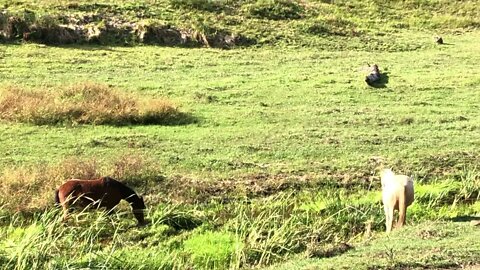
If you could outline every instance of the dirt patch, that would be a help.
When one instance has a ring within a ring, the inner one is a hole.
[[[152,195],[152,200],[168,201],[170,200],[188,203],[198,203],[207,202],[213,200],[226,203],[236,199],[243,198],[250,199],[269,196],[284,191],[297,192],[304,189],[337,188],[344,188],[354,190],[360,188],[364,189],[370,186],[369,179],[372,177],[361,173],[351,174],[346,173],[330,174],[321,174],[323,175],[293,174],[257,174],[247,175],[240,178],[219,179],[214,181],[193,179],[184,177],[179,175],[170,177],[158,186],[154,187],[156,195]]]
[[[236,178],[214,179],[193,179],[178,175],[167,177],[160,187],[155,187],[163,196],[161,200],[165,199],[190,203],[196,203],[214,200],[226,202],[241,198],[250,198],[264,197],[285,191],[296,192],[307,189],[317,190],[322,189],[342,189],[354,192],[361,190],[380,190],[380,181],[378,173],[378,169],[385,161],[379,157],[373,157],[363,166],[350,168],[346,170],[342,170],[327,166],[323,168],[316,168],[316,172],[298,172],[274,174],[260,173],[241,176]],[[474,153],[455,152],[447,155],[439,156],[429,156],[423,159],[417,164],[397,164],[392,166],[401,173],[414,174],[417,179],[427,182],[431,179],[447,176],[454,179],[460,179],[467,168],[480,162],[480,156]]]
[[[424,178],[431,178],[434,176],[445,176],[449,175],[454,176],[458,174],[458,172],[463,170],[466,168],[472,168],[480,164],[480,154],[476,153],[468,152],[453,152],[449,153],[445,153],[437,155],[432,155],[422,159],[419,163],[414,165],[414,166],[418,168],[422,168],[422,172]]]

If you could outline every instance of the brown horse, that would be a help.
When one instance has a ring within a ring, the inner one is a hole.
[[[72,205],[83,207],[90,205],[97,208],[104,207],[110,213],[115,206],[123,199],[127,201],[132,207],[134,216],[138,221],[139,225],[144,224],[144,212],[145,206],[143,198],[137,195],[133,190],[122,183],[110,177],[104,177],[94,180],[85,180],[73,179],[69,180],[63,184],[56,190],[55,197],[55,202],[63,207],[64,216],[64,220],[66,220],[69,207]]]

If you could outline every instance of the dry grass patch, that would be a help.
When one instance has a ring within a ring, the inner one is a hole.
[[[69,178],[75,178],[90,179],[100,176],[98,165],[95,161],[82,161],[75,159],[69,159],[60,164],[52,165],[39,164],[32,166],[12,167],[4,168],[0,173],[0,202],[5,209],[12,211],[29,211],[37,209],[43,209],[53,205],[54,201],[54,191],[59,184]]]
[[[158,99],[144,100],[121,92],[106,85],[94,83],[80,83],[58,89],[27,90],[17,87],[7,87],[2,89],[0,99],[0,118],[8,121],[28,123],[39,125],[74,124],[120,125],[139,124],[161,124],[165,125],[186,124],[194,121],[192,117],[179,111],[177,107],[171,101]]]

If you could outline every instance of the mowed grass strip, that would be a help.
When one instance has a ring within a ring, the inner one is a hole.
[[[142,124],[180,124],[188,122],[186,114],[180,112],[173,103],[165,99],[142,99],[119,91],[104,84],[85,82],[53,90],[46,89],[38,90],[30,90],[12,86],[1,89],[0,106],[0,118],[6,121],[28,123],[39,125],[76,124],[117,125]]]

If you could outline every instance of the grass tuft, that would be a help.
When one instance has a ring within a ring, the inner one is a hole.
[[[234,234],[229,232],[215,231],[217,232],[209,231],[193,235],[183,243],[185,251],[190,254],[196,269],[227,269],[236,264],[234,260],[237,257],[235,256],[241,249],[241,244]]]
[[[303,6],[299,2],[295,1],[283,0],[262,0],[254,3],[246,7],[250,16],[255,18],[277,20],[300,19],[304,10]]]
[[[8,121],[28,123],[39,125],[49,125],[68,124],[72,125],[83,124],[110,125],[153,124],[160,124],[169,125],[184,124],[194,121],[192,117],[179,111],[175,105],[168,100],[154,100],[144,101],[130,95],[125,94],[106,85],[94,83],[80,83],[54,91],[50,90],[30,90],[14,87],[3,88],[0,104],[0,118]]]

